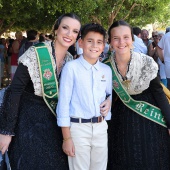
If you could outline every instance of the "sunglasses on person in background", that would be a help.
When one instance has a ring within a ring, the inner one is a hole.
[[[151,36],[154,38],[158,38],[158,35],[153,35],[155,36]]]

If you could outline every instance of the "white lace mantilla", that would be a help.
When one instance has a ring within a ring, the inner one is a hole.
[[[33,83],[34,89],[34,94],[38,96],[42,96],[42,89],[41,85],[40,76],[39,68],[36,54],[34,47],[31,47],[20,57],[18,62],[23,64],[24,65],[28,67],[28,71],[30,76]],[[52,54],[52,51],[51,42],[47,42],[45,43],[49,51],[50,55],[52,59],[52,63],[54,68],[56,68],[56,66],[54,58]],[[67,53],[66,56],[66,62],[71,60],[72,58],[70,53]]]
[[[142,93],[145,90],[149,87],[150,81],[157,77],[158,70],[158,66],[156,62],[151,57],[141,53],[132,52],[132,58],[130,63],[129,70],[126,75],[128,81],[129,79],[130,81],[128,89],[124,86],[128,93],[128,94],[133,95]],[[111,57],[113,65],[116,69],[116,66],[113,57]],[[123,81],[123,80],[120,74],[117,71],[120,80]],[[114,53],[113,54],[114,56]]]

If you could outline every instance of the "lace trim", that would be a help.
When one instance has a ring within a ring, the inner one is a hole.
[[[42,96],[42,90],[41,86],[40,75],[39,70],[38,63],[35,50],[34,47],[30,47],[19,59],[19,63],[21,63],[26,66],[28,67],[28,71],[30,75],[31,79],[33,83],[34,89],[34,94],[38,96]],[[51,42],[47,42],[44,44],[46,44],[52,59],[52,62],[55,69],[56,67],[56,66],[54,58],[52,52]],[[73,58],[70,53],[67,53],[65,58],[65,62],[67,62],[73,59]]]
[[[157,75],[158,70],[158,66],[156,62],[151,57],[141,53],[132,52],[132,58],[130,62],[129,69],[126,75],[127,79],[130,80],[130,84],[128,89],[127,90],[130,95],[140,94],[141,93],[149,87],[150,81],[154,79]],[[114,65],[116,68],[116,65],[113,58],[114,58],[114,53],[113,53],[111,58]],[[118,74],[121,81],[123,81],[122,76],[119,74]]]

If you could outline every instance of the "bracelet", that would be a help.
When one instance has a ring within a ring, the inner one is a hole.
[[[106,95],[106,101],[111,95],[112,94],[107,94],[109,95]]]
[[[70,137],[63,139],[63,142],[65,142],[70,139],[72,138]]]

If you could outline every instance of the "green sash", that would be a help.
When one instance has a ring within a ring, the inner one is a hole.
[[[116,71],[114,66],[113,65],[110,57],[103,62],[108,65],[109,65],[112,70],[113,90],[114,89],[117,94],[124,104],[129,108],[140,115],[158,124],[164,127],[168,127],[166,125],[166,123],[160,109],[159,108],[152,105],[144,101],[137,101],[131,98],[131,97],[126,91],[119,79]]]
[[[34,46],[37,55],[37,57],[40,73],[41,84],[42,88],[43,98],[45,102],[54,115],[56,116],[56,107],[58,100],[58,84],[55,73],[55,69],[53,67],[52,60],[49,52],[48,49],[44,43],[39,43],[35,45]]]

